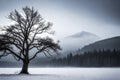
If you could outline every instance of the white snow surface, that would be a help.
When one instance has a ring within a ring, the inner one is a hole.
[[[120,68],[29,68],[29,71],[30,75],[17,74],[20,72],[20,68],[0,68],[0,80],[120,80]]]

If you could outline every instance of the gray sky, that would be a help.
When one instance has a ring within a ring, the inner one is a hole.
[[[0,26],[2,26],[6,25],[10,23],[10,21],[6,18],[9,13],[15,9],[21,10],[20,9],[23,7],[27,6],[32,7],[32,6],[39,11],[40,14],[48,21],[53,22],[53,30],[57,31],[56,32],[55,37],[58,39],[60,39],[78,32],[82,31],[86,31],[91,32],[97,35],[102,38],[104,38],[116,36],[120,36],[120,0],[0,0]]]

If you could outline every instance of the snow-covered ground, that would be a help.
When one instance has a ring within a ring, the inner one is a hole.
[[[120,68],[29,68],[29,72],[32,74],[29,75],[17,75],[19,74],[16,74],[20,72],[20,68],[0,68],[0,80],[120,80]]]

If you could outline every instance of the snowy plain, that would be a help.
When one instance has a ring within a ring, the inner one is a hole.
[[[120,80],[120,68],[72,68],[68,67],[70,68],[29,68],[29,71],[30,75],[19,75],[18,73],[20,72],[20,68],[0,68],[0,80]]]

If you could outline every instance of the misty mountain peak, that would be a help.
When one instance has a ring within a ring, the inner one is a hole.
[[[98,36],[92,33],[86,31],[83,31],[79,32],[68,37],[71,38],[75,38],[88,37],[98,37]]]
[[[85,46],[86,45],[90,44],[96,41],[101,40],[99,39],[101,38],[96,35],[92,33],[84,31],[80,31],[82,32],[79,32],[75,34],[68,36],[61,40],[61,46],[63,50],[61,51],[69,51],[73,50],[73,51],[81,48]]]

